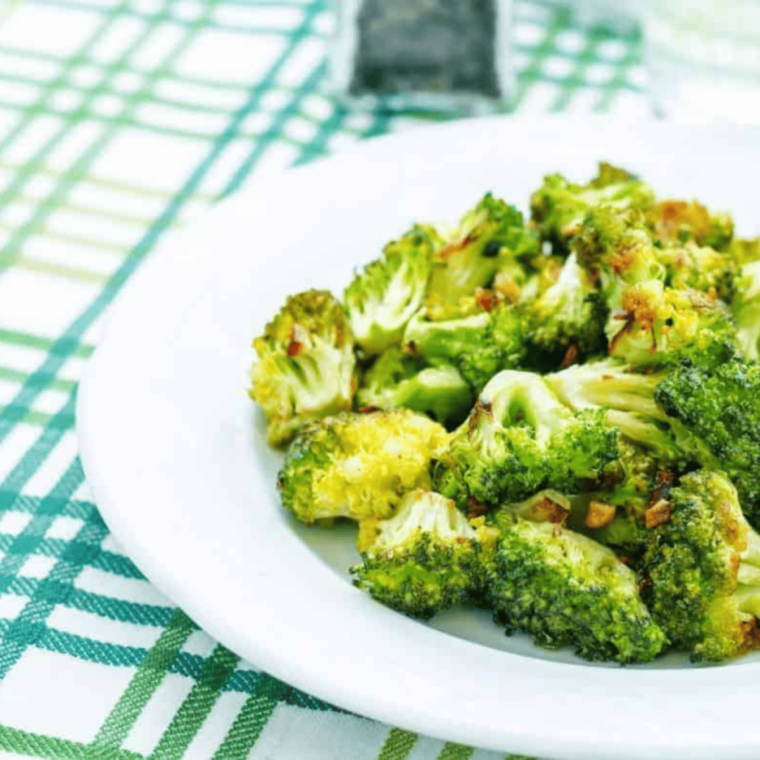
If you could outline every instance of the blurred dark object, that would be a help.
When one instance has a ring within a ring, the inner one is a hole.
[[[332,86],[355,104],[383,105],[393,107],[468,107],[473,112],[495,110],[505,104],[512,90],[511,21],[511,0],[337,0],[338,29],[331,55]]]
[[[354,74],[349,90],[351,94],[384,93],[411,91],[478,93],[499,98],[502,94],[496,70],[496,13],[495,0],[381,0],[364,0],[358,19],[359,40],[355,58]]]

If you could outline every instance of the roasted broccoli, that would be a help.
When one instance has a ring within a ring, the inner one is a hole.
[[[488,556],[492,551],[493,539],[482,541],[484,531],[476,531],[452,501],[436,493],[417,490],[406,495],[399,505],[396,514],[389,519],[378,521],[373,526],[376,538],[362,554],[362,564],[351,568],[355,585],[367,591],[377,600],[412,617],[428,619],[437,612],[465,601],[482,593]]]
[[[647,210],[647,222],[658,240],[668,243],[683,243],[692,241],[701,246],[708,246],[719,251],[725,250],[731,243],[734,232],[733,219],[726,213],[710,213],[706,207],[696,201],[667,200],[656,204]]]
[[[623,564],[613,552],[587,537],[550,522],[531,522],[503,512],[495,520],[501,531],[495,554],[489,568],[486,593],[495,612],[496,621],[506,626],[508,635],[518,630],[531,634],[536,645],[552,649],[572,645],[579,656],[592,660],[615,660],[622,663],[651,661],[659,654],[666,642],[665,634],[653,620],[640,598],[635,573]]]
[[[491,283],[499,270],[523,257],[535,255],[541,251],[538,236],[524,225],[522,215],[517,209],[494,197],[489,192],[478,205],[463,217],[458,228],[451,236],[447,244],[435,252],[432,259],[433,269],[428,290],[427,307],[427,317],[436,321],[464,316],[476,309],[474,295],[477,288],[486,287]]]
[[[727,254],[741,267],[760,260],[760,237],[748,239],[734,237],[727,249]]]
[[[703,293],[713,300],[719,298],[729,304],[736,293],[739,265],[735,258],[729,253],[718,252],[712,248],[704,246],[700,247],[694,243],[687,243],[677,247],[664,246],[657,249],[657,256],[666,269],[666,284],[672,288],[695,290]]]
[[[424,303],[431,269],[431,258],[434,251],[441,247],[440,237],[433,228],[418,225],[400,239],[387,245],[381,258],[374,261],[356,275],[344,294],[345,306],[357,345],[368,354],[378,354],[390,346],[400,342],[405,325],[413,315]]]
[[[528,301],[524,308],[527,323],[526,332],[530,344],[550,353],[561,352],[564,356],[570,349],[585,357],[606,349],[604,326],[607,315],[607,305],[594,280],[577,262],[576,255],[572,254],[567,259],[556,282],[548,288],[533,301]]]
[[[642,569],[645,580],[645,597],[654,618],[666,633],[672,645],[690,652],[693,659],[717,661],[753,650],[760,646],[760,537],[751,528],[743,516],[735,488],[725,476],[719,473],[703,470],[684,476],[665,503],[663,523],[649,530]]]
[[[446,442],[448,435],[443,427],[425,416],[403,409],[365,413],[345,413],[308,425],[291,444],[280,472],[278,485],[283,505],[301,521],[310,524],[318,520],[343,517],[359,520],[390,517],[405,493],[416,488],[430,487],[429,467],[432,459]]]
[[[734,355],[719,363],[702,365],[687,361],[653,374],[634,373],[611,361],[600,362],[574,367],[546,377],[546,381],[565,402],[577,409],[609,407],[608,419],[633,441],[651,450],[657,459],[671,463],[678,470],[683,471],[691,463],[725,471],[737,487],[744,512],[752,526],[760,526],[760,483],[755,474],[760,464],[760,365]]]
[[[325,290],[292,295],[255,343],[250,394],[265,412],[269,444],[289,446],[277,481],[283,507],[305,524],[354,520],[361,563],[350,569],[355,585],[392,608],[421,620],[465,601],[491,610],[509,634],[520,629],[545,648],[572,646],[582,658],[646,663],[668,649],[687,650],[695,660],[717,661],[760,648],[760,271],[760,239],[736,238],[730,215],[712,212],[696,201],[658,201],[649,185],[624,170],[602,162],[598,175],[585,186],[551,175],[531,197],[531,219],[489,193],[450,231],[419,225],[386,246],[379,258],[357,272],[340,302]]]
[[[616,464],[617,469],[600,490],[584,495],[573,503],[567,524],[572,529],[584,533],[600,543],[610,547],[630,563],[635,563],[643,550],[647,531],[646,524],[650,508],[659,500],[675,477],[674,473],[660,469],[661,465],[650,452],[622,438],[619,442],[620,456]]]
[[[611,309],[620,307],[623,291],[630,286],[653,281],[665,282],[667,275],[666,268],[659,258],[658,252],[651,237],[645,227],[640,213],[611,206],[598,206],[588,210],[571,243],[579,264],[592,278],[597,279]]]
[[[392,347],[382,354],[365,373],[356,394],[357,405],[361,408],[372,408],[385,409],[403,407],[425,413],[447,427],[457,426],[465,419],[474,401],[474,395],[469,385],[452,365],[440,364],[432,367],[423,359],[410,355],[399,347]]]
[[[754,361],[760,360],[760,260],[745,265],[742,269],[740,277],[740,285],[731,304],[731,309],[737,325],[737,334],[736,338],[742,354],[748,359]]]
[[[667,288],[659,281],[653,280],[630,287],[623,292],[620,308],[612,312],[606,328],[609,341],[609,354],[634,366],[646,367],[672,365],[687,359],[704,364],[718,364],[738,351],[737,330],[731,314],[723,302],[714,300],[697,291]]]
[[[757,475],[760,468],[760,365],[735,357],[710,369],[685,363],[666,374],[655,390],[654,399],[664,412],[703,444],[711,456],[699,456],[700,463],[721,469],[730,477],[737,489],[744,514],[753,526],[760,527],[760,480]]]
[[[679,470],[693,461],[712,462],[712,457],[707,447],[675,420],[671,419],[655,400],[655,393],[660,384],[669,374],[666,370],[653,373],[638,372],[615,360],[609,359],[574,366],[545,376],[545,381],[563,402],[576,411],[589,410],[604,411],[608,423],[618,428],[624,437],[647,450],[658,460]]]
[[[522,313],[506,302],[495,306],[491,312],[483,312],[462,318],[438,322],[427,321],[420,314],[410,322],[404,335],[405,346],[412,354],[422,357],[432,363],[447,363],[453,365],[476,392],[480,391],[493,376],[502,370],[519,366],[525,355],[526,349],[523,337]]]
[[[686,357],[722,361],[726,346],[736,342],[736,329],[729,312],[718,296],[730,298],[733,291],[736,265],[729,256],[691,246],[676,250],[656,246],[638,213],[601,206],[590,211],[572,244],[580,264],[592,278],[598,278],[609,309],[609,317],[605,328],[610,354],[634,365],[646,366],[677,362]]]
[[[558,281],[563,272],[563,268],[567,257],[555,255],[540,255],[530,259],[528,268],[526,272],[527,277],[523,281],[518,290],[511,286],[509,275],[498,272],[495,278],[493,288],[498,291],[503,290],[512,291],[513,296],[510,300],[511,303],[529,303],[539,298]]]
[[[586,410],[575,414],[558,400],[539,374],[505,370],[491,380],[481,394],[468,420],[453,434],[450,444],[439,456],[434,468],[435,489],[455,500],[463,510],[476,505],[494,505],[519,501],[542,489],[551,488],[567,493],[577,493],[600,478],[608,465],[618,458],[618,430],[607,425],[603,410]]]
[[[263,409],[267,422],[267,440],[271,446],[286,445],[299,430],[310,421],[351,408],[356,384],[352,334],[343,309],[336,299],[327,291],[308,291],[290,297],[275,318],[266,326],[264,334],[253,341],[258,358],[251,371],[252,386],[249,394]]]
[[[649,187],[636,177],[607,163],[601,163],[596,177],[586,185],[573,184],[559,174],[550,175],[545,178],[543,185],[531,196],[531,212],[533,221],[537,224],[542,238],[552,243],[557,253],[567,251],[569,240],[578,233],[588,212],[601,204],[619,209],[646,209],[654,203],[654,193]]]

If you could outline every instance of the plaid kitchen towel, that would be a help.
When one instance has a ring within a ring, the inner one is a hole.
[[[349,142],[421,123],[420,113],[350,113],[323,93],[326,45],[333,19],[324,0],[0,0],[0,621],[0,757],[235,760],[258,759],[484,760],[498,755],[421,737],[340,711],[257,670],[209,638],[144,579],[107,530],[88,491],[77,454],[73,412],[77,383],[95,344],[102,318],[121,288],[162,237],[264,169],[282,168],[338,150]],[[519,113],[611,111],[627,118],[646,115],[638,37],[577,28],[563,9],[525,1],[516,4],[515,46],[519,80],[515,108]]]

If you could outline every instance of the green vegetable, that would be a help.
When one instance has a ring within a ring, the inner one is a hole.
[[[409,355],[399,347],[394,347],[381,354],[363,377],[356,396],[358,406],[382,409],[402,407],[425,413],[447,427],[456,426],[464,420],[472,407],[474,396],[469,385],[454,367],[446,364],[431,366],[423,359]]]
[[[577,257],[573,253],[567,259],[556,282],[548,288],[533,301],[528,301],[525,307],[527,326],[527,338],[530,343],[544,351],[565,353],[572,346],[585,356],[593,355],[606,349],[604,326],[607,314],[606,303],[594,280],[577,262]]]
[[[486,557],[491,551],[488,541],[483,543],[478,533],[450,500],[438,494],[417,490],[406,495],[394,516],[373,526],[376,537],[362,555],[362,564],[351,568],[357,586],[368,591],[376,600],[412,617],[428,619],[437,612],[463,602],[482,592],[485,578]]]
[[[518,630],[531,634],[536,645],[551,649],[572,645],[579,656],[591,660],[615,660],[622,663],[651,661],[665,647],[666,635],[652,618],[639,595],[636,575],[611,551],[587,537],[548,522],[536,523],[502,514],[497,521],[501,532],[492,566],[489,570],[487,594],[498,622],[506,626],[508,635]]]
[[[434,228],[417,225],[401,239],[387,245],[381,258],[374,261],[355,277],[344,293],[344,302],[357,345],[367,354],[377,354],[400,342],[406,324],[424,302],[431,269],[431,257],[434,251],[441,247],[441,240]]]
[[[648,588],[647,597],[653,617],[666,633],[672,645],[690,652],[693,659],[719,661],[757,648],[760,637],[760,537],[751,528],[743,516],[735,488],[723,474],[704,470],[683,477],[679,487],[674,490],[670,502],[670,517],[666,523],[649,531],[643,570]]]
[[[700,367],[684,364],[671,371],[658,385],[653,397],[669,418],[676,420],[693,436],[700,439],[711,455],[700,457],[701,463],[722,469],[737,488],[743,511],[753,526],[760,526],[760,412],[760,365],[736,357],[713,368]]]
[[[311,421],[351,408],[356,384],[352,334],[341,305],[328,291],[308,291],[288,298],[282,309],[266,327],[264,334],[253,342],[258,358],[251,371],[252,384],[250,394],[263,410],[267,421],[267,439],[270,445],[279,446],[287,444],[299,430]]]
[[[659,241],[676,244],[692,241],[701,246],[708,246],[719,251],[727,249],[731,244],[734,233],[733,219],[727,213],[710,213],[706,207],[696,201],[689,202],[677,200],[669,200],[658,203],[647,210],[647,223]]]
[[[543,184],[531,197],[531,215],[538,228],[543,239],[552,243],[556,251],[566,252],[571,238],[578,233],[588,212],[601,205],[611,206],[617,209],[646,209],[654,203],[654,193],[646,184],[624,170],[602,162],[596,177],[586,185],[572,183],[559,174],[550,175],[545,178]]]
[[[608,423],[618,428],[626,439],[649,451],[656,459],[678,469],[693,461],[712,461],[709,449],[667,414],[655,400],[655,392],[668,373],[664,370],[654,373],[636,371],[616,360],[604,360],[574,366],[546,376],[546,382],[563,402],[576,411],[589,410],[605,410]]]
[[[426,417],[408,410],[398,409],[363,414],[346,413],[308,425],[289,447],[278,481],[283,505],[300,520],[309,524],[319,520],[343,517],[359,520],[390,517],[406,492],[418,488],[426,488],[430,486],[429,466],[434,455],[447,441],[448,435],[444,428]]]
[[[604,411],[588,410],[575,414],[560,402],[538,374],[505,370],[493,378],[485,388],[468,420],[453,434],[449,446],[440,454],[434,470],[434,484],[437,490],[456,501],[463,510],[473,504],[490,505],[519,501],[543,489],[549,488],[568,493],[575,493],[602,477],[606,467],[618,458],[618,430],[607,426]]]
[[[743,356],[752,361],[760,361],[760,260],[745,265],[741,270],[740,285],[731,304],[731,309],[737,325],[737,341]]]
[[[531,196],[531,219],[489,193],[450,232],[419,224],[384,248],[380,256],[355,275],[340,302],[324,290],[293,295],[256,340],[251,395],[265,413],[269,444],[288,447],[278,481],[283,507],[306,524],[330,525],[337,517],[355,520],[361,563],[350,569],[356,585],[392,608],[421,620],[463,602],[489,608],[508,633],[521,629],[546,648],[572,646],[582,658],[647,663],[668,649],[687,650],[695,660],[719,661],[760,648],[760,420],[760,239],[736,238],[731,216],[709,210],[696,201],[657,200],[650,186],[623,169],[604,163],[588,185],[551,174]]]
[[[518,367],[525,356],[526,348],[523,336],[523,318],[520,311],[507,303],[500,303],[491,311],[451,320],[434,322],[425,320],[420,314],[410,322],[404,336],[405,345],[409,351],[433,364],[442,363],[453,365],[476,393],[481,391],[488,381],[501,370]]]
[[[541,250],[537,234],[524,226],[522,214],[514,207],[488,193],[476,207],[464,215],[457,230],[451,235],[444,247],[436,251],[433,257],[433,269],[427,295],[427,316],[435,321],[461,317],[471,313],[476,307],[474,295],[477,288],[487,287],[500,269],[520,258],[538,254]]]
[[[623,292],[620,310],[613,312],[607,328],[610,355],[624,360],[631,365],[643,367],[677,364],[685,359],[706,363],[720,363],[738,350],[736,327],[728,309],[722,302],[713,300],[698,291],[666,288],[658,280],[631,286]]]

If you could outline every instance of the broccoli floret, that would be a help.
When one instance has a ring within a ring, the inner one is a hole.
[[[704,293],[713,300],[719,298],[729,304],[736,292],[739,267],[736,260],[730,254],[716,251],[712,248],[687,242],[684,246],[675,247],[665,246],[658,249],[657,254],[667,271],[666,284],[672,288],[696,290]]]
[[[654,398],[667,415],[677,421],[688,433],[701,441],[714,459],[710,462],[704,456],[697,460],[706,465],[719,466],[731,479],[738,490],[742,507],[747,518],[754,527],[760,526],[760,481],[757,476],[760,465],[760,365],[735,357],[712,368],[694,366],[686,363],[669,372],[657,386]]]
[[[730,254],[718,252],[707,246],[700,246],[693,242],[687,242],[680,245],[662,243],[653,239],[640,212],[620,209],[609,206],[600,206],[590,210],[572,243],[581,266],[600,277],[603,291],[607,297],[612,309],[620,308],[624,291],[632,286],[643,285],[649,286],[654,280],[672,289],[699,291],[712,299],[721,298],[729,300],[734,290],[738,263]]]
[[[731,304],[731,309],[737,325],[737,342],[744,357],[752,361],[760,361],[760,261],[753,261],[742,268],[737,292]]]
[[[604,326],[607,316],[606,304],[595,282],[577,262],[575,254],[571,254],[566,261],[556,282],[533,301],[525,305],[528,339],[530,343],[544,351],[565,353],[572,346],[586,357],[606,348]]]
[[[708,263],[709,255],[698,256],[699,249],[692,249],[695,258],[689,271],[684,251],[677,255],[655,247],[638,214],[599,206],[589,213],[580,232],[572,242],[580,264],[592,276],[598,276],[610,311],[605,329],[611,355],[624,359],[634,365],[646,366],[679,361],[686,357],[723,361],[726,345],[735,342],[735,326],[724,304],[717,300],[717,284],[727,268],[732,272],[734,267],[727,258],[722,264]],[[707,292],[678,286],[689,281],[703,288]]]
[[[428,291],[427,316],[434,320],[450,319],[470,314],[475,307],[474,296],[476,288],[489,286],[497,272],[507,264],[523,257],[535,255],[541,251],[537,235],[524,225],[522,215],[517,209],[494,197],[489,192],[477,206],[463,217],[458,228],[444,247],[436,251],[433,256],[433,269]]]
[[[619,361],[608,359],[569,367],[558,372],[546,375],[545,380],[549,386],[565,404],[575,410],[607,408],[638,414],[643,420],[657,420],[666,421],[667,417],[658,407],[654,399],[654,392],[664,374],[646,374],[634,371]]]
[[[438,612],[463,602],[482,592],[485,576],[486,557],[492,552],[492,544],[482,544],[478,533],[451,501],[438,494],[419,490],[406,495],[400,504],[397,513],[388,520],[378,521],[374,527],[376,539],[362,555],[363,564],[351,568],[355,585],[367,591],[378,601],[412,617],[428,619]]]
[[[248,393],[263,409],[267,422],[267,440],[271,446],[284,446],[308,422],[351,408],[356,384],[352,333],[341,304],[328,291],[308,291],[290,297],[275,318],[266,326],[264,334],[252,342],[258,358],[251,371],[252,387]]]
[[[735,489],[727,478],[719,473],[703,470],[684,477],[667,502],[666,521],[648,532],[647,548],[643,561],[643,571],[646,579],[645,594],[653,617],[664,630],[674,646],[689,651],[694,660],[718,661],[759,648],[760,630],[757,619],[760,614],[760,538],[750,527],[743,515]]]
[[[575,366],[544,376],[548,385],[566,405],[575,410],[606,410],[607,423],[618,428],[625,438],[649,451],[656,459],[679,469],[694,461],[712,462],[712,458],[706,446],[692,436],[679,424],[668,416],[655,399],[655,392],[668,373],[664,370],[654,373],[638,372],[615,360],[609,359]]]
[[[539,298],[558,281],[562,273],[566,257],[554,255],[542,255],[531,258],[530,267],[527,273],[527,277],[511,302],[515,303],[529,303]],[[498,272],[494,282],[494,288],[498,289],[504,286],[502,282],[503,276]]]
[[[598,206],[589,210],[572,241],[572,247],[576,254],[579,265],[587,271],[591,277],[599,278],[602,291],[613,309],[619,307],[623,291],[630,286],[654,280],[664,282],[668,271],[659,259],[658,253],[649,234],[644,226],[641,214],[635,211],[621,209],[611,206]]]
[[[344,293],[344,302],[356,343],[366,353],[371,355],[380,353],[390,346],[400,342],[405,325],[424,302],[431,269],[431,257],[434,251],[441,247],[441,240],[433,228],[418,225],[400,239],[387,245],[381,258],[374,261],[355,277]]]
[[[410,321],[404,336],[404,341],[408,350],[432,363],[444,362],[453,365],[476,392],[480,391],[491,378],[501,370],[519,366],[525,355],[526,349],[523,337],[522,315],[516,308],[505,302],[496,305],[491,312],[483,312],[462,318],[438,322],[427,321],[420,314]]]
[[[413,489],[430,487],[430,464],[437,451],[447,442],[448,435],[443,427],[426,417],[404,409],[366,413],[346,413],[311,424],[305,428],[289,447],[278,481],[283,506],[308,525],[320,520],[343,517],[359,520],[375,517],[386,518],[393,514],[403,495]]]
[[[599,479],[607,466],[618,457],[618,431],[606,425],[604,411],[589,410],[574,414],[550,391],[541,376],[529,372],[504,371],[492,379],[485,388],[469,418],[453,435],[449,446],[441,454],[434,468],[435,489],[454,499],[464,510],[473,504],[492,505],[519,501],[543,489],[551,488],[567,493],[579,493],[583,486]]]
[[[465,419],[474,401],[474,395],[469,385],[453,366],[445,365],[431,366],[423,359],[409,355],[399,347],[392,347],[381,355],[364,375],[356,395],[357,404],[360,408],[371,407],[382,409],[402,407],[425,413],[447,427],[457,426]]]
[[[621,470],[613,484],[605,490],[591,494],[585,500],[584,509],[573,508],[568,526],[589,536],[600,543],[613,549],[629,567],[637,570],[646,547],[650,527],[661,520],[664,501],[668,499],[678,476],[674,471],[667,469],[647,451],[623,440],[620,444],[621,452],[620,464]]]
[[[537,224],[542,238],[552,243],[556,252],[567,252],[569,241],[579,230],[589,210],[602,204],[619,209],[645,209],[654,203],[654,193],[648,186],[629,173],[605,163],[600,163],[598,176],[586,185],[573,184],[559,174],[547,176],[542,186],[531,196],[531,212],[533,221]]]
[[[703,205],[696,201],[689,202],[678,200],[669,200],[658,203],[647,210],[647,222],[658,240],[668,243],[683,243],[692,241],[701,246],[708,246],[719,251],[725,250],[731,243],[734,232],[734,224],[732,218],[726,213],[711,213]]]
[[[737,487],[745,514],[753,526],[760,525],[760,483],[754,474],[760,465],[760,365],[735,356],[713,366],[699,365],[686,361],[674,367],[651,374],[635,373],[612,361],[598,362],[570,368],[546,377],[546,381],[567,404],[576,409],[608,407],[608,421],[617,426],[626,437],[652,451],[656,459],[672,464],[676,471],[682,471],[691,463],[725,471]]]
[[[633,366],[648,367],[672,365],[687,359],[704,364],[719,364],[737,352],[736,326],[728,309],[721,301],[716,301],[697,291],[667,288],[659,281],[654,280],[632,286],[623,292],[620,307],[612,311],[606,329],[609,341],[609,355],[624,360]]]
[[[640,598],[635,573],[623,564],[613,552],[587,537],[548,522],[536,523],[506,515],[498,520],[501,532],[494,558],[489,568],[487,591],[497,622],[506,625],[508,634],[521,630],[531,634],[537,646],[553,649],[573,645],[578,655],[590,660],[614,660],[623,663],[652,661],[660,652],[666,641],[664,633],[653,620]]]

